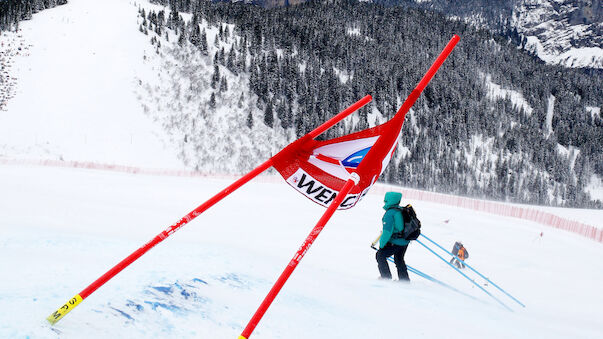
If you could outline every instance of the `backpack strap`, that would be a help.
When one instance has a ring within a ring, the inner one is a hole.
[[[404,229],[404,222],[405,224],[404,217],[404,212],[403,214],[404,207],[397,205],[389,208],[387,209],[395,209],[399,211],[401,215],[403,226]],[[395,239],[402,239],[404,238],[403,233],[403,229],[402,231],[396,232],[391,235],[390,239],[394,240]]]

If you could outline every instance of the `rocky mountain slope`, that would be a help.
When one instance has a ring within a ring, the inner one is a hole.
[[[512,37],[519,46],[533,53],[548,64],[557,64],[567,67],[574,67],[603,68],[603,2],[599,0],[518,0],[506,1],[470,0],[462,2],[447,0],[374,0],[379,3],[401,5],[439,11],[448,17],[459,18],[477,27],[482,27]]]

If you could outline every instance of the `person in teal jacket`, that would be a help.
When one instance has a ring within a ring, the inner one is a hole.
[[[399,281],[409,281],[407,269],[404,258],[409,242],[408,240],[396,236],[404,230],[404,223],[399,204],[403,195],[398,192],[386,192],[384,199],[384,205],[383,207],[386,211],[382,219],[383,229],[379,242],[379,248],[376,254],[376,259],[378,264],[378,268],[382,279],[392,279],[392,275],[389,266],[387,262],[387,258],[393,255],[397,270]]]

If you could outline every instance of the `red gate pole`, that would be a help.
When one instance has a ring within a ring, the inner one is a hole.
[[[174,224],[170,226],[156,236],[151,240],[117,264],[78,294],[73,297],[49,316],[46,318],[52,326],[61,319],[85,299],[108,281],[159,243],[174,233],[186,224],[198,216],[218,202],[272,166],[272,158],[271,158],[248,173],[220,192],[196,208]],[[315,137],[360,108],[372,100],[371,96],[367,95],[346,109],[330,119],[309,133],[304,137]],[[290,147],[294,142],[287,147]]]
[[[358,182],[359,178],[356,173],[352,173],[351,178],[346,183],[322,216],[291,260],[271,289],[249,322],[241,334],[238,339],[248,339],[261,319],[283,286],[320,233],[348,193]]]
[[[56,311],[46,318],[53,325],[61,319],[81,302],[112,278],[159,243],[174,233],[186,224],[208,209],[228,195],[267,169],[272,165],[272,158],[265,162],[202,204],[189,213],[177,222],[167,228],[141,247],[120,262],[67,302]]]
[[[357,173],[352,173],[351,177],[346,183],[313,229],[288,265],[284,270],[263,301],[241,334],[237,339],[248,339],[263,316],[279,292],[309,248],[317,237],[349,191],[359,182],[359,177]],[[458,35],[454,35],[420,81],[415,89],[409,95],[396,114],[403,112],[402,119],[406,113],[418,98],[424,89],[433,77],[460,39]],[[313,134],[310,131],[309,135]]]

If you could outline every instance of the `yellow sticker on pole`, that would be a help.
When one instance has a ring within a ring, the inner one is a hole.
[[[52,325],[53,325],[66,315],[69,312],[74,308],[83,300],[81,296],[78,294],[72,298],[57,310],[49,316],[47,318],[48,322]]]

